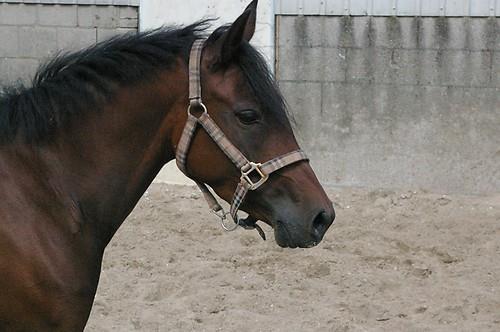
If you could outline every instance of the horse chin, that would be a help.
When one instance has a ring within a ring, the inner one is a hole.
[[[319,244],[319,241],[317,242],[310,239],[303,238],[299,235],[300,239],[296,236],[293,236],[286,226],[285,223],[279,220],[275,220],[271,221],[266,218],[258,218],[253,216],[249,214],[247,219],[251,219],[260,221],[268,225],[273,228],[275,240],[278,245],[283,248],[292,248],[290,249],[299,248],[311,248]]]
[[[299,248],[310,248],[316,246],[319,242],[312,241],[306,240],[301,239],[301,240],[294,239],[286,227],[281,221],[277,221],[274,225],[274,232],[275,240],[278,245],[283,248],[292,248],[290,249]]]

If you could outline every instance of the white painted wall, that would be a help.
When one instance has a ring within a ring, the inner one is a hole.
[[[219,18],[214,24],[214,29],[220,25],[233,22],[244,10],[251,0],[140,0],[140,20],[139,24],[142,31],[159,27],[163,25],[180,24],[189,24],[194,22],[203,18]],[[275,22],[274,13],[274,0],[259,0],[256,32],[252,40],[252,44],[260,50],[268,60],[270,65],[274,68],[274,26]],[[165,182],[179,184],[193,184],[193,182],[182,174],[177,168],[174,160],[165,166],[155,180],[157,182]]]
[[[140,29],[145,30],[158,27],[162,25],[177,24],[188,24],[203,18],[220,18],[214,23],[216,27],[222,24],[233,22],[242,12],[250,2],[250,0],[140,0]],[[260,0],[258,6],[258,12],[256,33],[252,41],[253,45],[259,47],[270,61],[274,59],[274,0]]]

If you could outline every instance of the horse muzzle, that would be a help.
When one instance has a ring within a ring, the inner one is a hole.
[[[277,219],[273,224],[275,239],[278,245],[285,248],[310,248],[319,244],[322,240],[329,227],[333,224],[335,217],[335,212],[332,205],[329,208],[320,210],[305,220],[299,220],[296,216],[295,218],[288,216],[288,218]]]

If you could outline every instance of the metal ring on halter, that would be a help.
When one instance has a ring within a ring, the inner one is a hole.
[[[220,209],[222,210],[214,211],[216,210],[211,210],[211,212],[220,218],[221,225],[224,230],[229,232],[232,231],[236,230],[239,225],[239,220],[238,218],[238,222],[234,222],[231,226],[227,226],[225,222],[224,221],[228,219],[227,216],[230,215],[230,212],[225,212],[224,209]]]
[[[197,118],[199,118],[200,117],[195,115],[191,112],[192,108],[198,107],[200,107],[204,110],[203,111],[200,115],[205,114],[209,113],[208,112],[206,107],[201,100],[195,99],[193,100],[191,100],[187,110],[188,114],[193,116]],[[197,100],[197,102],[192,102],[195,100]]]
[[[221,225],[224,230],[230,232],[235,230],[240,226],[239,219],[236,215],[236,222],[234,219],[232,224],[229,225],[232,225],[228,227],[224,222],[225,219],[221,219]],[[231,213],[226,213],[229,214]]]
[[[234,222],[230,225],[232,226],[227,226],[224,222],[225,219],[221,219],[221,225],[224,230],[228,232],[230,232],[236,230],[239,226],[239,219],[238,222]]]

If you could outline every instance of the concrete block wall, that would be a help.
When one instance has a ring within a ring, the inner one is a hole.
[[[323,183],[334,185],[385,188],[427,189],[432,191],[477,194],[500,192],[500,18],[391,17],[289,16],[277,16],[277,76],[297,123],[297,133],[302,144],[311,156],[312,163]]]
[[[18,81],[27,82],[34,74],[40,63],[60,51],[82,49],[117,34],[138,30],[138,7],[128,6],[120,6],[40,4],[10,3],[0,3],[0,85],[4,85]]]

